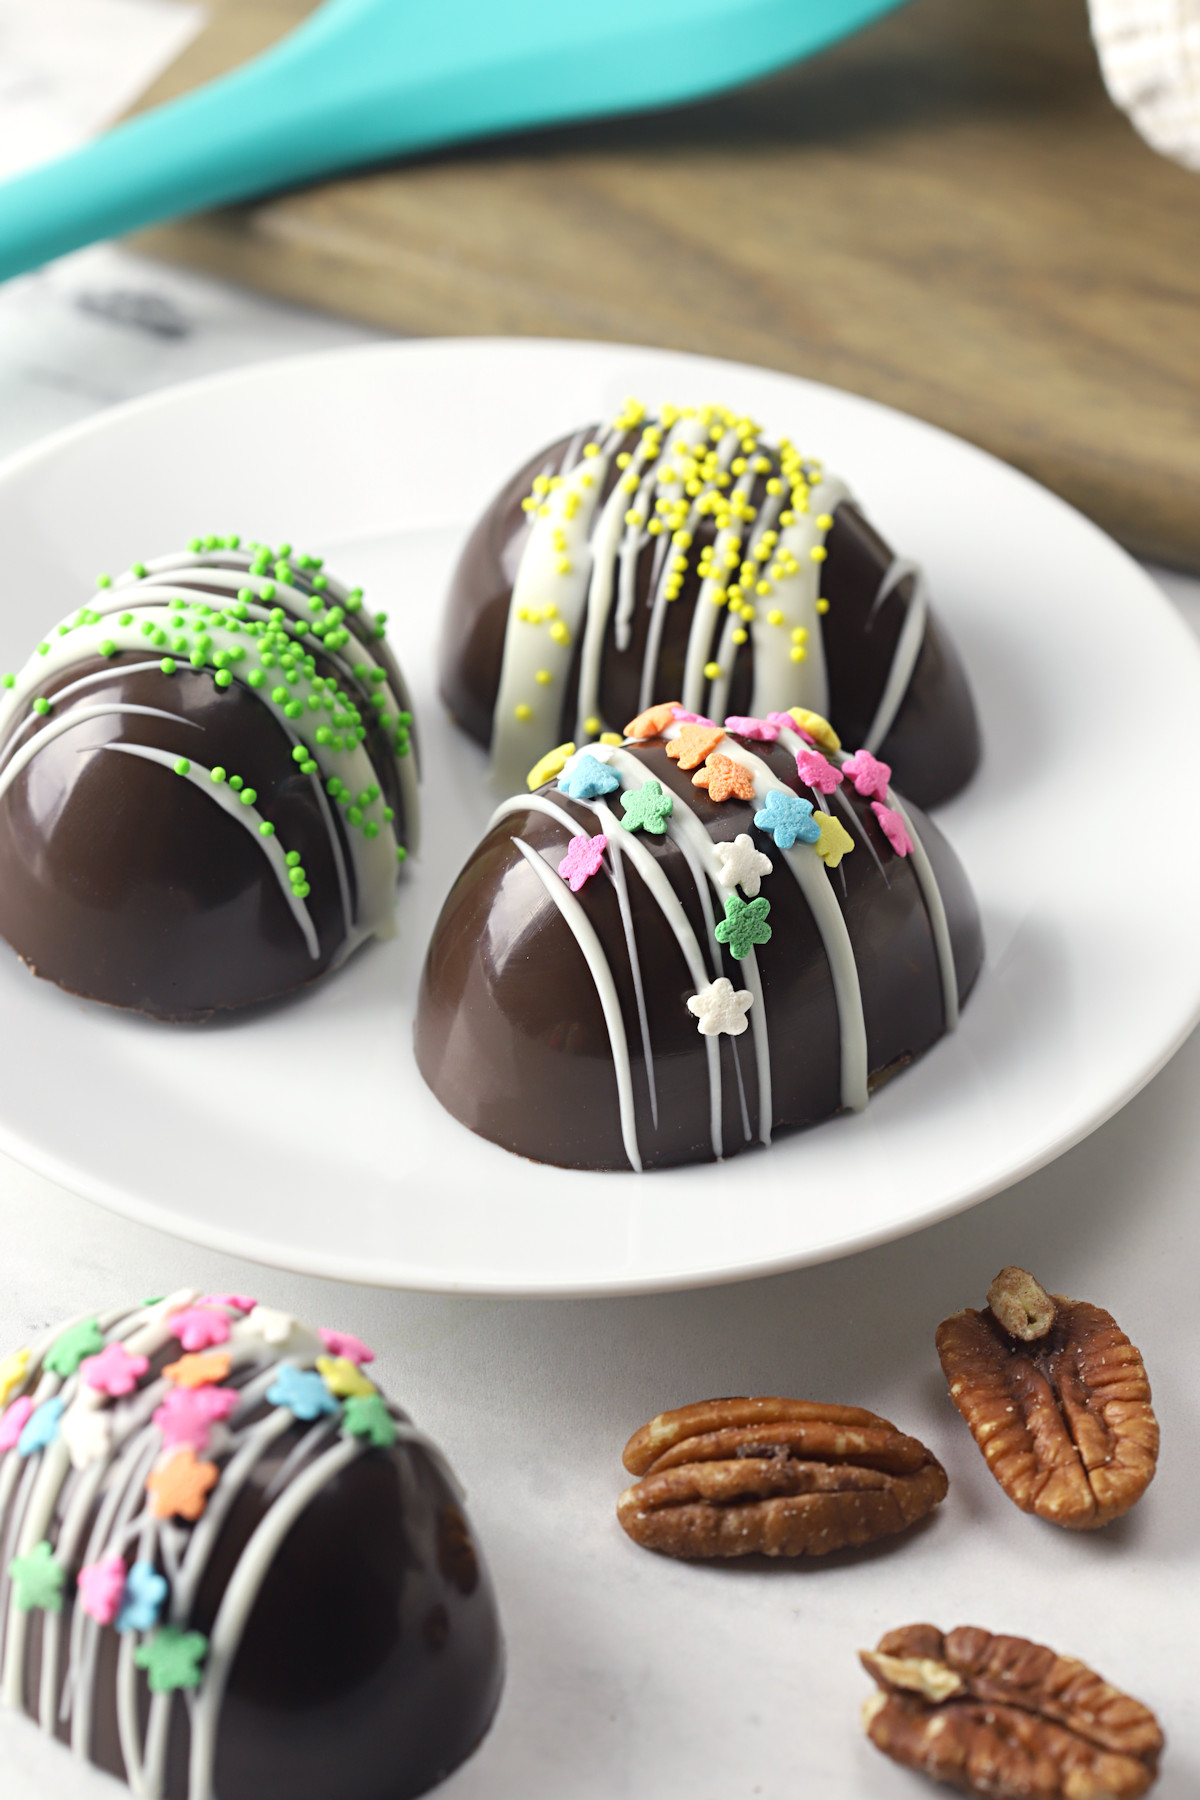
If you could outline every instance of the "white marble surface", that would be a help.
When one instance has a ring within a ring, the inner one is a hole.
[[[1194,1272],[1200,1259],[1199,1036],[1122,1113],[1058,1163],[973,1211],[911,1239],[825,1267],[723,1290],[614,1301],[521,1303],[389,1294],[267,1272],[124,1223],[0,1158],[0,1349],[75,1311],[188,1282],[209,1290],[248,1290],[296,1312],[359,1332],[379,1350],[379,1373],[458,1465],[499,1587],[509,1644],[509,1682],[497,1725],[480,1752],[443,1790],[449,1800],[750,1800],[916,1799],[931,1788],[880,1759],[862,1739],[856,1714],[868,1686],[853,1653],[889,1626],[920,1617],[1025,1633],[1082,1655],[1158,1709],[1170,1739],[1159,1795],[1186,1800],[1200,1792],[1200,1734],[1194,1625],[1200,1452]],[[926,1440],[947,1465],[952,1490],[939,1515],[904,1541],[806,1568],[684,1568],[647,1556],[622,1537],[613,1517],[624,1438],[656,1410],[718,1392],[785,1392],[873,1406]],[[1011,1260],[1033,1267],[1051,1287],[1106,1304],[1145,1351],[1165,1440],[1159,1477],[1137,1511],[1099,1536],[1072,1537],[1017,1514],[992,1481],[946,1397],[932,1342],[939,1318],[981,1298],[995,1269]],[[0,291],[0,452],[134,393],[221,367],[368,335],[102,249]],[[0,1791],[6,1800],[98,1800],[124,1791],[80,1765],[14,1716],[0,1717]],[[0,2],[0,98],[4,87],[17,0]],[[1200,629],[1200,582],[1162,578]],[[75,0],[76,15],[120,5],[145,9],[148,0]],[[1196,828],[1181,782],[1180,829]]]

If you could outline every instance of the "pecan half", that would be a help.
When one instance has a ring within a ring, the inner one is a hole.
[[[945,1473],[928,1449],[881,1417],[863,1409],[776,1398],[729,1398],[709,1401],[662,1414],[634,1434],[624,1452],[625,1466],[640,1479],[618,1499],[618,1519],[627,1534],[643,1547],[681,1558],[729,1557],[758,1553],[776,1556],[818,1555],[868,1543],[906,1528],[938,1505],[948,1489]]]
[[[1163,1745],[1162,1731],[1149,1709],[1103,1680],[1083,1663],[1022,1639],[964,1626],[944,1635],[933,1625],[915,1624],[885,1634],[874,1651],[860,1651],[860,1659],[880,1688],[863,1706],[864,1729],[877,1748],[904,1765],[966,1792],[1003,1800],[1135,1800],[1154,1782]]]
[[[1154,1475],[1160,1437],[1141,1355],[1104,1309],[1046,1293],[1027,1271],[1006,1269],[991,1286],[987,1311],[965,1310],[944,1321],[937,1330],[936,1345],[952,1396],[994,1475],[1016,1506],[1069,1529],[1095,1529],[1122,1515],[1138,1500]]]

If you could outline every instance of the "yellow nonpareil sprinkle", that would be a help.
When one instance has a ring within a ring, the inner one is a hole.
[[[550,485],[550,479],[544,475],[540,475],[534,478],[532,485],[534,494],[543,494],[549,491]]]
[[[540,685],[546,685],[550,684],[553,678],[551,672],[545,669],[539,669],[535,675],[536,682]]]
[[[550,635],[553,640],[563,646],[570,645],[570,633],[566,624],[562,620],[557,620],[550,627]]]
[[[590,442],[583,447],[582,453],[583,457],[590,459],[600,456],[600,445],[594,442]]]
[[[810,551],[810,556],[813,561],[820,562],[826,560],[828,553],[824,545],[815,545]]]
[[[568,557],[560,557],[556,563],[556,572],[561,575],[568,575],[571,571],[572,565]]]
[[[736,476],[740,476],[746,472],[747,466],[745,457],[737,457],[732,460],[730,467],[731,473]]]
[[[784,613],[777,608],[770,611],[767,615],[767,620],[770,625],[777,627],[782,626],[784,622]]]
[[[548,603],[543,610],[542,616],[548,620],[558,617],[558,609],[556,605],[552,603]]]
[[[816,522],[818,528],[827,531],[833,526],[833,516],[827,513],[823,513],[817,517]]]
[[[789,527],[795,524],[796,518],[795,514],[791,509],[787,509],[780,513],[780,523],[785,527]]]
[[[760,596],[764,597],[768,595],[772,592],[772,584],[766,580],[760,580],[755,586],[755,592]]]
[[[740,646],[748,641],[748,634],[744,629],[739,627],[732,632],[731,636],[731,640],[735,645]]]
[[[824,598],[819,598],[815,604],[818,614],[824,614],[828,612],[829,608],[829,601]]]
[[[630,452],[620,452],[616,458],[616,466],[621,469],[627,469],[633,459]]]
[[[802,645],[795,645],[790,652],[790,659],[795,663],[801,663],[807,659],[807,650]]]
[[[527,722],[533,717],[533,710],[531,706],[523,702],[517,705],[514,710],[516,719],[520,722]]]
[[[546,502],[542,502],[537,509],[538,516],[542,517],[546,517],[550,516],[550,505]]]
[[[672,541],[675,546],[681,549],[687,549],[691,547],[693,542],[692,534],[684,530],[678,530],[673,533]]]
[[[766,492],[773,497],[783,492],[783,482],[777,477],[771,477],[766,484]]]
[[[704,673],[707,679],[712,680],[718,679],[722,673],[720,664],[714,661],[710,661],[704,665]]]
[[[537,501],[531,496],[527,496],[521,500],[522,509],[527,512],[532,512],[536,510],[537,506]]]
[[[711,601],[714,606],[719,608],[725,605],[728,600],[728,595],[727,590],[721,587],[716,587],[711,594]]]
[[[593,735],[599,731],[603,722],[598,716],[592,715],[585,720],[585,728],[589,734]]]
[[[807,628],[801,627],[795,627],[791,632],[791,640],[795,643],[803,643],[807,641],[809,634]]]
[[[648,533],[653,536],[661,535],[664,529],[663,522],[656,518],[649,521],[647,528]]]

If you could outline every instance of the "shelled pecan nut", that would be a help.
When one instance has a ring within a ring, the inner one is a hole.
[[[818,1555],[864,1544],[902,1530],[932,1510],[948,1491],[945,1473],[928,1449],[881,1417],[863,1409],[775,1398],[729,1398],[709,1401],[662,1414],[634,1434],[624,1452],[625,1467],[640,1479],[618,1499],[618,1520],[630,1537],[644,1547],[681,1558],[729,1557],[758,1553],[776,1556]]]
[[[1009,1267],[992,1284],[986,1311],[965,1310],[944,1321],[937,1330],[937,1348],[953,1399],[998,1482],[1018,1507],[1070,1529],[1095,1529],[1122,1515],[1139,1499],[1154,1475],[1160,1436],[1141,1355],[1104,1309],[1046,1293],[1028,1272]]]
[[[886,1633],[874,1651],[862,1651],[859,1658],[880,1689],[863,1706],[863,1726],[874,1745],[899,1763],[966,1792],[1004,1800],[1135,1800],[1153,1784],[1163,1746],[1162,1732],[1149,1708],[1104,1681],[1083,1663],[1023,1639],[994,1635],[974,1627],[960,1627],[944,1635],[933,1625],[915,1624]]]

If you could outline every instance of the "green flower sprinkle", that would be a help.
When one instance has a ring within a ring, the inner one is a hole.
[[[385,1448],[394,1443],[397,1435],[395,1424],[381,1395],[377,1393],[369,1395],[350,1395],[345,1402],[343,1416],[343,1430],[346,1435],[366,1437],[376,1447]]]
[[[41,1540],[28,1555],[17,1557],[10,1562],[9,1571],[15,1590],[15,1603],[18,1611],[27,1612],[37,1609],[58,1614],[61,1610],[65,1570],[56,1562],[51,1545],[47,1540]]]
[[[93,1317],[72,1326],[58,1336],[43,1360],[43,1367],[64,1378],[73,1375],[86,1357],[99,1354],[104,1346],[104,1339],[97,1320]]]
[[[133,1652],[136,1665],[147,1672],[150,1691],[156,1694],[199,1687],[202,1677],[201,1665],[208,1649],[208,1640],[203,1634],[167,1624],[155,1632]]]

